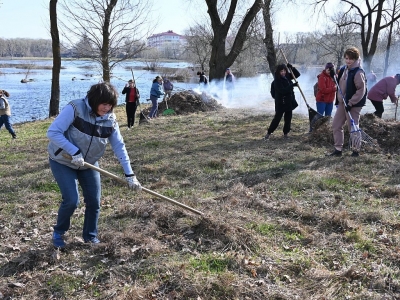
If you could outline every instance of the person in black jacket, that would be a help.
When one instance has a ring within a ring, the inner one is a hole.
[[[139,102],[140,94],[138,89],[136,86],[135,81],[131,79],[128,82],[124,88],[122,92],[122,94],[126,94],[126,101],[125,99],[126,104],[127,124],[128,130],[132,127],[134,126],[136,110]]]
[[[291,73],[288,72],[288,67],[293,73],[296,78],[300,76],[298,70],[288,63],[287,66],[283,64],[277,66],[274,76],[273,86],[275,103],[275,114],[273,119],[271,122],[264,139],[268,140],[271,134],[275,131],[284,115],[284,125],[283,129],[284,137],[287,138],[289,133],[291,129],[292,111],[297,105],[294,104],[296,103],[293,87],[297,86],[297,82],[292,82],[293,77]]]

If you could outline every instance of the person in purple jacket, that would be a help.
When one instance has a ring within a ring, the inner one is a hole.
[[[398,100],[395,94],[396,87],[400,82],[400,74],[396,74],[395,76],[389,76],[382,79],[375,84],[369,91],[367,96],[375,108],[376,111],[374,113],[377,117],[381,118],[384,111],[383,101],[388,97],[390,98],[392,103],[396,104]]]

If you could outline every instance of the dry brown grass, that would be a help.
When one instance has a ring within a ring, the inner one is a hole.
[[[259,111],[226,109],[175,116],[161,117],[127,132],[123,107],[118,107],[117,112],[134,170],[144,186],[204,212],[205,216],[198,216],[145,193],[134,194],[119,184],[103,176],[103,195],[99,229],[102,245],[91,248],[82,242],[81,235],[84,207],[80,205],[73,218],[66,251],[60,252],[53,249],[50,239],[61,195],[48,167],[45,132],[51,120],[15,125],[19,138],[13,141],[5,130],[0,131],[0,178],[0,299],[275,299],[400,299],[399,275],[400,243],[399,227],[399,163],[397,139],[398,123],[370,118],[361,120],[361,127],[380,142],[381,150],[352,159],[347,151],[342,158],[325,157],[325,153],[331,151],[329,123],[322,124],[314,133],[308,135],[308,119],[295,115],[290,139],[283,139],[280,126],[267,143],[262,139],[272,116]],[[122,176],[122,171],[109,148],[100,165],[103,169]]]

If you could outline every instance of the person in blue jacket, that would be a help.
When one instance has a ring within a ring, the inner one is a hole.
[[[150,99],[152,102],[152,107],[149,114],[148,119],[152,119],[157,117],[158,103],[158,98],[159,98],[166,93],[163,92],[163,81],[162,77],[158,76],[153,80],[153,81],[150,92]]]
[[[92,85],[85,98],[71,101],[60,113],[49,127],[47,133],[49,139],[48,150],[50,167],[61,192],[62,196],[62,201],[58,211],[57,222],[54,228],[52,239],[53,245],[58,248],[63,248],[67,245],[64,240],[64,234],[70,229],[70,219],[79,204],[78,182],[80,184],[85,204],[85,211],[82,236],[85,243],[98,244],[98,221],[100,210],[101,184],[99,172],[85,166],[85,162],[98,167],[98,161],[105,153],[106,146],[109,142],[124,171],[127,182],[130,188],[140,192],[141,186],[131,167],[130,161],[113,109],[117,105],[118,93],[109,82]]]

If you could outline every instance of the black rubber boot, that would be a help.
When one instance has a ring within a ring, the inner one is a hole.
[[[340,151],[336,149],[334,150],[336,151],[334,151],[327,156],[331,156],[340,157],[342,156],[342,151]]]

